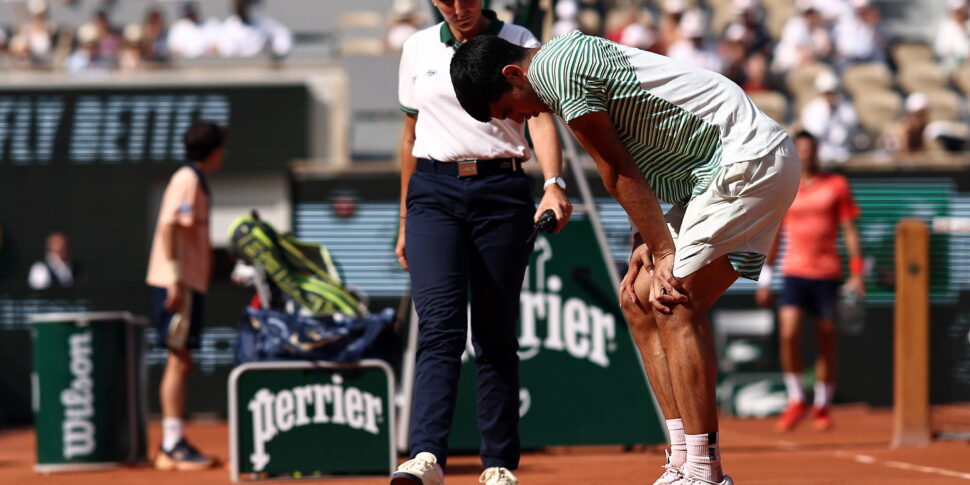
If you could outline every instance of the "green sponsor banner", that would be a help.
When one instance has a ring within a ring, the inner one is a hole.
[[[332,364],[324,362],[273,362],[244,364],[234,370],[229,381],[230,435],[232,479],[312,478],[334,475],[389,474],[396,465],[396,454],[393,447],[393,376],[389,367],[381,361],[367,360],[357,364]]]
[[[142,357],[133,344],[141,334],[130,325],[132,316],[124,313],[76,313],[72,314],[42,314],[33,316],[32,338],[33,348],[33,386],[37,455],[36,470],[40,472],[73,471],[111,468],[122,462],[134,462],[144,457],[144,418],[137,381]]]
[[[857,223],[864,255],[868,261],[866,304],[889,305],[895,301],[895,259],[896,225],[901,219],[912,218],[920,219],[930,224],[935,217],[948,216],[957,194],[955,181],[943,178],[920,178],[917,183],[907,179],[852,179],[853,195],[861,209],[862,214]],[[933,303],[952,303],[956,301],[956,289],[951,282],[953,276],[959,273],[959,269],[953,267],[950,260],[959,253],[959,249],[951,247],[951,235],[931,231],[930,236],[930,298]],[[840,253],[846,258],[847,252],[843,249]],[[848,274],[848,264],[844,272]]]
[[[591,222],[578,215],[557,235],[540,236],[537,240],[521,295],[521,315],[519,323],[520,365],[520,434],[523,447],[529,449],[558,445],[652,444],[665,442],[665,435],[639,357],[618,304],[617,296]],[[476,416],[476,391],[474,358],[470,343],[465,352],[450,446],[452,450],[478,450],[480,437]]]

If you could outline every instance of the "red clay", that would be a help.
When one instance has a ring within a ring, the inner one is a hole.
[[[752,420],[724,419],[721,425],[725,469],[739,485],[827,484],[854,485],[872,484],[907,485],[970,484],[970,444],[959,442],[935,442],[929,448],[889,450],[891,416],[889,410],[871,410],[863,406],[837,407],[833,413],[835,426],[831,431],[817,432],[807,420],[793,431],[780,433],[774,430],[774,420]],[[518,475],[523,485],[558,485],[574,483],[593,485],[647,485],[660,474],[663,457],[661,448],[623,452],[614,447],[598,448],[562,448],[524,455]],[[230,483],[228,467],[201,472],[160,472],[147,467],[124,468],[115,471],[40,475],[34,473],[34,433],[29,429],[0,432],[0,484],[129,485],[202,485]],[[228,459],[226,426],[222,424],[195,424],[188,427],[188,435],[203,450],[217,455],[224,461]],[[450,485],[475,484],[481,470],[477,456],[457,456],[450,460],[447,481]],[[385,477],[306,481],[302,482],[335,485],[387,485]],[[150,430],[151,450],[157,446],[159,431],[155,422]]]

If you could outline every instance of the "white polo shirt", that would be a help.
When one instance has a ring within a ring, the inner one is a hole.
[[[492,120],[488,123],[481,123],[467,114],[458,102],[450,76],[450,65],[453,55],[459,45],[445,21],[414,34],[404,43],[399,74],[399,101],[403,112],[417,115],[413,156],[441,161],[450,161],[517,157],[527,159],[531,156],[524,134],[524,124],[506,120]],[[528,48],[539,47],[539,43],[527,29],[516,25],[506,24],[496,19],[493,12],[486,10],[482,12],[492,21],[484,34],[496,35],[508,41]]]

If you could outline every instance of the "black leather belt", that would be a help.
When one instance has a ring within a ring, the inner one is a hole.
[[[505,158],[481,160],[465,160],[453,162],[444,162],[423,158],[418,158],[416,168],[419,171],[437,174],[456,176],[460,178],[497,174],[521,170],[521,164],[525,161],[520,158]]]

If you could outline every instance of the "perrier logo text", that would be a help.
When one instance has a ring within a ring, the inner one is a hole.
[[[378,425],[384,422],[383,409],[383,400],[379,397],[353,387],[343,387],[343,376],[333,375],[331,384],[315,384],[296,387],[274,393],[267,389],[260,389],[247,404],[252,420],[253,452],[249,457],[255,471],[262,471],[272,458],[266,451],[266,444],[279,434],[289,431],[295,428],[315,424],[343,425],[375,435],[380,433]]]

